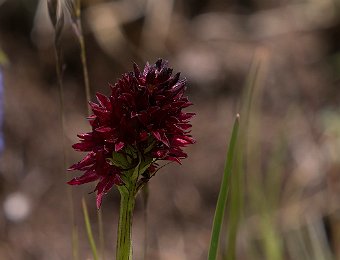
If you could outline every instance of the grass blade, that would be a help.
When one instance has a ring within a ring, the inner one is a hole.
[[[263,70],[263,64],[267,57],[267,53],[260,49],[255,55],[247,78],[243,96],[242,94],[241,109],[242,118],[240,122],[239,140],[237,143],[237,148],[234,156],[235,158],[233,171],[234,175],[230,183],[230,208],[228,220],[228,226],[227,243],[225,255],[225,259],[230,260],[236,259],[236,243],[240,220],[244,211],[245,191],[246,193],[245,178],[246,174],[245,169],[245,165],[251,165],[252,172],[258,169],[258,162],[250,164],[248,158],[249,157],[248,152],[250,144],[248,129],[252,129],[252,135],[255,130],[249,127],[252,112],[255,100],[257,101],[258,92],[262,82]]]
[[[94,260],[98,260],[97,248],[93,237],[92,229],[88,214],[88,212],[86,202],[84,198],[82,198],[82,204],[84,217],[86,228],[86,230],[88,238],[91,248],[92,254],[93,254],[93,258]]]
[[[79,244],[78,231],[78,227],[75,225],[73,225],[72,228],[72,254],[73,260],[78,260],[79,258],[79,250],[78,252]]]
[[[229,144],[229,148],[227,153],[225,167],[221,185],[214,217],[211,238],[210,246],[208,256],[208,260],[215,260],[217,256],[219,241],[220,232],[222,227],[224,215],[230,184],[230,180],[234,158],[238,133],[239,125],[239,115],[237,115],[234,124],[231,137]]]
[[[240,214],[242,206],[241,187],[243,184],[241,178],[241,174],[243,177],[243,158],[242,149],[240,146],[240,142],[238,142],[238,146],[236,151],[234,153],[235,160],[234,161],[234,169],[233,167],[234,176],[230,180],[229,187],[230,185],[230,206],[228,228],[228,235],[226,257],[227,260],[232,260],[236,259],[236,243]]]

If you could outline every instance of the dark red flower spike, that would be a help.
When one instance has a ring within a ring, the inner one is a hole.
[[[85,173],[81,176],[75,178],[68,182],[71,185],[78,185],[99,180],[96,187],[97,197],[97,206],[100,207],[102,198],[114,185],[124,185],[124,175],[127,170],[136,166],[139,160],[147,158],[152,162],[146,173],[156,172],[159,166],[155,161],[162,160],[174,161],[180,163],[182,159],[186,158],[187,154],[183,152],[182,148],[195,142],[190,133],[191,125],[189,121],[195,114],[182,111],[192,104],[184,94],[186,87],[186,79],[180,79],[180,72],[172,76],[172,69],[168,67],[167,61],[160,59],[153,66],[147,63],[142,72],[136,64],[132,65],[135,71],[124,74],[111,89],[111,96],[106,96],[100,93],[96,94],[98,103],[90,102],[93,113],[88,119],[92,128],[91,132],[78,135],[80,141],[72,146],[76,151],[89,152],[83,160],[71,166],[68,170],[79,170]]]

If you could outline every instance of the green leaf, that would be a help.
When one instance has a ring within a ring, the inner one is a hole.
[[[109,158],[107,159],[111,165],[113,165],[123,169],[127,169],[129,168],[130,164],[128,160],[123,154],[115,152],[112,153],[112,158]]]
[[[145,148],[144,153],[145,154],[146,154],[151,151],[154,147],[156,143],[156,141],[154,140],[152,140],[147,148]]]
[[[220,232],[222,227],[224,215],[230,184],[230,180],[232,171],[237,139],[239,126],[239,115],[237,115],[234,124],[231,137],[229,144],[229,148],[227,153],[225,167],[219,194],[214,217],[211,238],[210,247],[209,249],[208,260],[215,260],[217,256],[219,241]]]
[[[130,145],[129,145],[124,148],[126,153],[132,157],[130,158],[137,159],[138,157],[138,153],[135,148]]]
[[[138,180],[141,174],[142,174],[149,168],[153,161],[152,158],[148,157],[146,157],[142,159],[140,158],[139,164],[136,166],[132,174],[131,178],[133,181]]]

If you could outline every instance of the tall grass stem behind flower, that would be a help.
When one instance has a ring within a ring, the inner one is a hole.
[[[72,146],[75,150],[88,153],[83,160],[71,166],[68,170],[79,170],[85,172],[67,183],[73,185],[78,185],[94,181],[98,181],[95,191],[97,192],[97,207],[100,208],[103,196],[114,186],[118,186],[121,198],[117,248],[117,260],[131,259],[132,252],[131,241],[132,216],[137,193],[156,173],[161,168],[159,161],[167,161],[180,163],[188,155],[183,151],[184,147],[195,142],[190,133],[190,120],[195,114],[183,112],[183,109],[193,104],[185,97],[186,79],[180,79],[180,72],[172,76],[172,69],[168,67],[167,61],[160,59],[153,65],[147,63],[142,72],[135,63],[134,70],[122,76],[115,85],[110,85],[111,95],[107,96],[100,93],[96,95],[98,103],[90,103],[93,114],[88,119],[92,128],[91,132],[79,134],[80,141]]]
[[[91,109],[89,104],[91,97],[90,85],[87,62],[86,52],[85,41],[82,28],[81,17],[81,0],[65,0],[65,5],[70,17],[71,22],[73,30],[77,38],[80,48],[80,55],[82,66],[84,82],[84,87],[86,99],[86,104],[88,115],[89,117],[91,113]],[[102,211],[99,209],[97,212],[97,216],[99,229],[100,249],[102,259],[105,259],[105,255],[104,244],[105,244],[104,237],[104,232],[102,216]],[[87,229],[87,234],[90,244],[92,244],[92,239],[93,241],[91,227],[90,225]],[[88,215],[87,211],[87,207],[85,207],[86,203],[85,199],[83,199],[83,212]],[[95,258],[96,252],[91,246],[92,252]]]
[[[61,36],[64,26],[64,14],[63,9],[59,0],[48,0],[47,3],[48,11],[51,22],[54,29],[54,47],[56,63],[56,71],[58,80],[59,92],[60,118],[61,130],[62,134],[63,160],[63,169],[67,168],[66,167],[66,158],[65,135],[65,121],[64,102],[63,79],[63,62],[62,57]],[[70,212],[72,224],[72,259],[77,260],[79,259],[78,248],[78,231],[74,216],[74,207],[72,189],[68,189],[68,193],[70,205]]]
[[[66,7],[70,15],[72,26],[76,36],[77,37],[80,48],[80,56],[82,64],[85,91],[86,99],[89,102],[91,98],[90,86],[89,79],[87,62],[86,53],[85,41],[83,33],[82,25],[81,20],[81,0],[65,0]],[[89,105],[87,105],[88,113],[89,114],[91,114],[91,109]]]
[[[4,110],[4,87],[3,68],[6,67],[9,63],[9,61],[5,53],[0,49],[0,154],[2,153],[5,147],[5,143],[3,130]]]
[[[3,77],[1,65],[0,63],[0,152],[1,154],[4,149],[5,143],[4,144],[3,127],[3,117],[4,113],[3,109],[4,109],[3,103],[4,93]]]

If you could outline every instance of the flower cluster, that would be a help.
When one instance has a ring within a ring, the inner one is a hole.
[[[134,63],[134,71],[124,74],[114,86],[110,85],[112,94],[108,97],[99,93],[95,94],[99,103],[89,103],[94,114],[88,118],[92,128],[91,132],[78,135],[80,141],[72,146],[75,150],[89,153],[81,161],[71,166],[68,170],[77,170],[84,171],[83,175],[67,182],[72,185],[78,185],[94,181],[99,181],[96,187],[97,197],[97,208],[101,205],[102,196],[106,193],[115,185],[122,185],[124,181],[124,173],[142,161],[147,161],[146,170],[142,173],[140,181],[148,181],[159,168],[157,161],[164,160],[179,162],[188,156],[181,148],[194,143],[194,140],[189,133],[191,127],[190,120],[195,114],[181,111],[192,104],[184,94],[186,87],[186,79],[180,79],[180,72],[172,76],[172,69],[167,66],[167,62],[161,59],[152,65],[146,64],[142,72]]]

